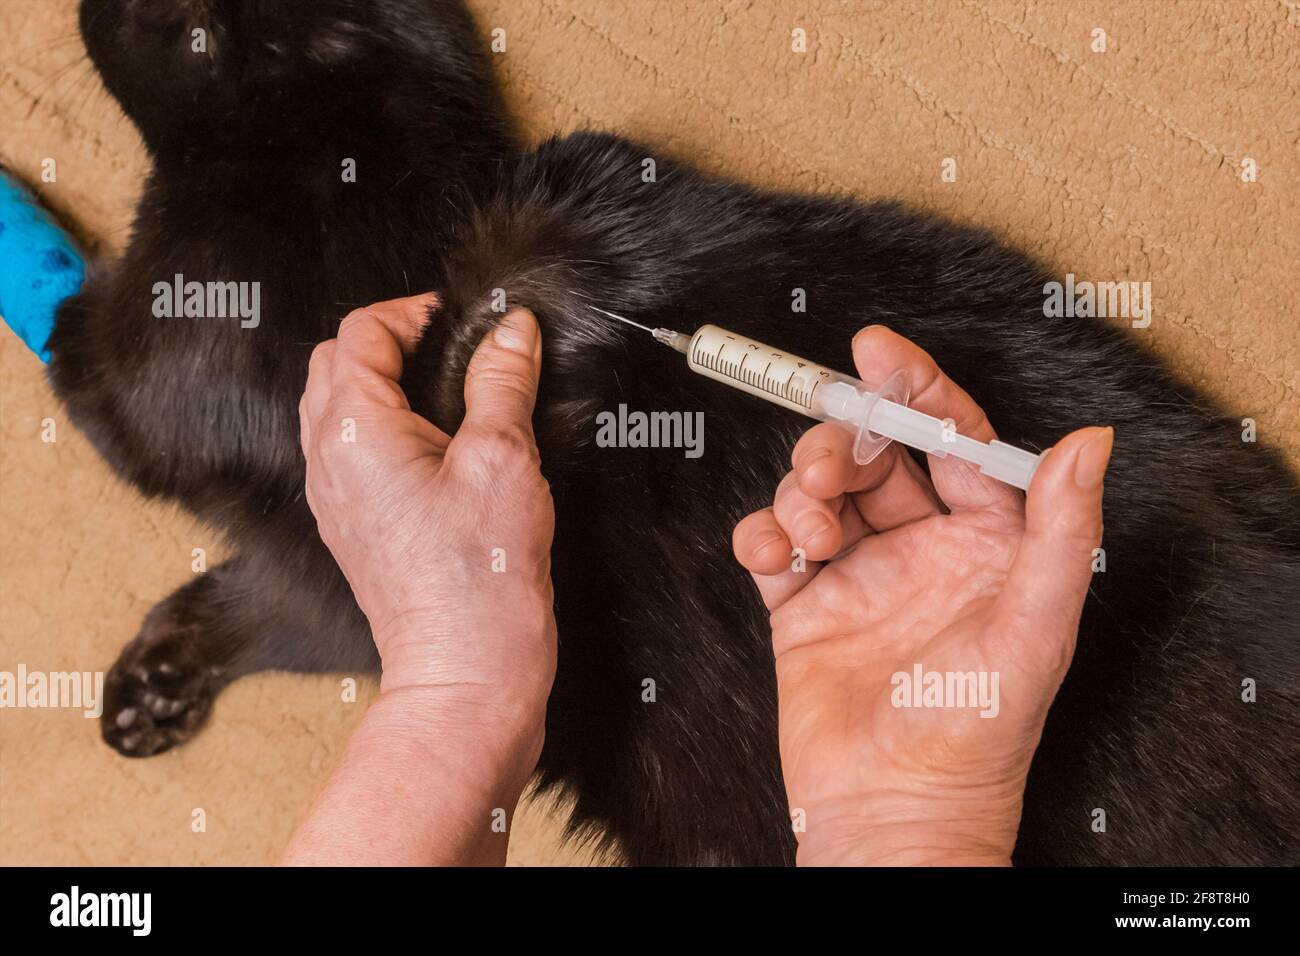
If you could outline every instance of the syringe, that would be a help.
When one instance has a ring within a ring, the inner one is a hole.
[[[951,420],[943,421],[906,406],[910,387],[906,370],[899,370],[874,391],[859,380],[708,323],[690,335],[663,328],[652,328],[591,305],[595,311],[650,333],[655,340],[683,354],[692,371],[812,418],[839,424],[856,433],[853,455],[858,464],[870,463],[893,439],[939,459],[951,455],[979,466],[981,473],[1026,491],[1042,456],[995,440],[985,443],[957,433]]]

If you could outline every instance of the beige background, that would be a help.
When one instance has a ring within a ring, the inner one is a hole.
[[[1155,322],[1143,334],[1190,380],[1214,393],[1232,413],[1257,419],[1261,437],[1300,457],[1300,342],[1295,307],[1300,287],[1300,7],[1295,0],[1211,3],[1035,3],[957,0],[919,4],[540,0],[478,0],[472,3],[484,31],[504,26],[510,49],[496,59],[512,106],[532,137],[587,126],[615,129],[666,146],[716,171],[775,186],[906,200],[999,230],[1059,268],[1087,279],[1151,281]],[[363,704],[340,704],[338,679],[265,675],[241,682],[222,696],[209,727],[193,744],[148,761],[125,761],[100,742],[96,723],[70,711],[0,711],[0,863],[264,863],[273,859],[330,769]],[[149,607],[189,577],[191,548],[220,549],[211,534],[167,505],[145,502],[115,479],[63,418],[34,359],[6,329],[0,337],[0,671],[107,668]],[[58,159],[59,179],[41,192],[87,242],[109,253],[122,247],[146,162],[136,135],[80,57],[73,0],[5,0],[0,10],[0,161],[34,181],[44,156]],[[534,806],[518,819],[511,849],[516,864],[584,861],[585,856],[561,845],[555,817]],[[38,440],[45,416],[60,423],[57,444]],[[808,53],[791,52],[791,31],[798,26],[808,33]],[[1258,182],[1241,182],[1241,162],[1248,156],[1258,163]],[[959,163],[956,184],[939,179],[945,156]],[[1108,52],[1090,52],[1092,30],[1108,33]],[[207,833],[190,832],[193,808],[205,809]]]

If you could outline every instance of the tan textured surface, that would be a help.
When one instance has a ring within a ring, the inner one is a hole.
[[[480,26],[506,28],[510,50],[498,60],[512,106],[533,136],[585,126],[616,129],[689,155],[713,170],[776,186],[902,199],[996,228],[1061,269],[1086,279],[1151,281],[1155,305],[1150,341],[1189,378],[1259,424],[1261,438],[1300,456],[1300,342],[1295,305],[1300,289],[1300,7],[1295,0],[1220,3],[1011,3],[971,0],[923,4],[536,0],[477,0]],[[99,742],[96,724],[66,711],[0,711],[0,863],[260,863],[272,859],[332,765],[362,706],[338,704],[338,679],[272,675],[243,681],[222,696],[210,727],[191,745],[150,761],[123,761]],[[41,419],[63,420],[33,357],[6,331],[0,333],[0,670],[107,667],[150,606],[188,578],[191,548],[215,547],[210,534],[166,505],[144,503],[110,474],[71,427],[51,446],[38,440]],[[60,179],[43,194],[90,242],[120,248],[145,163],[137,138],[86,68],[75,61],[75,0],[6,0],[0,10],[0,161],[34,179],[45,156],[58,158]],[[585,857],[558,845],[556,822],[535,807],[518,820],[512,848],[515,862],[570,862]],[[791,30],[807,29],[808,53],[790,52]],[[1108,53],[1088,49],[1095,26],[1108,32]],[[191,810],[207,811],[207,833],[190,833]],[[939,179],[944,157],[957,159],[958,182]],[[1258,162],[1258,182],[1239,179],[1245,156]]]

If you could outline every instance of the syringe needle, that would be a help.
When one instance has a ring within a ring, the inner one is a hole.
[[[592,305],[588,305],[588,307],[606,316],[635,327],[649,333],[653,334],[655,330],[625,317]]]
[[[627,318],[592,305],[587,306],[604,315],[650,333],[657,341],[683,354],[687,354],[691,337],[669,329],[661,328],[650,328]]]

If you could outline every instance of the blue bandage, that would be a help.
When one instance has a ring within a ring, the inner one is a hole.
[[[61,303],[79,291],[84,277],[84,261],[68,236],[25,188],[6,174],[0,171],[0,317],[43,362],[48,362],[50,354],[46,346],[54,326],[56,311]]]

